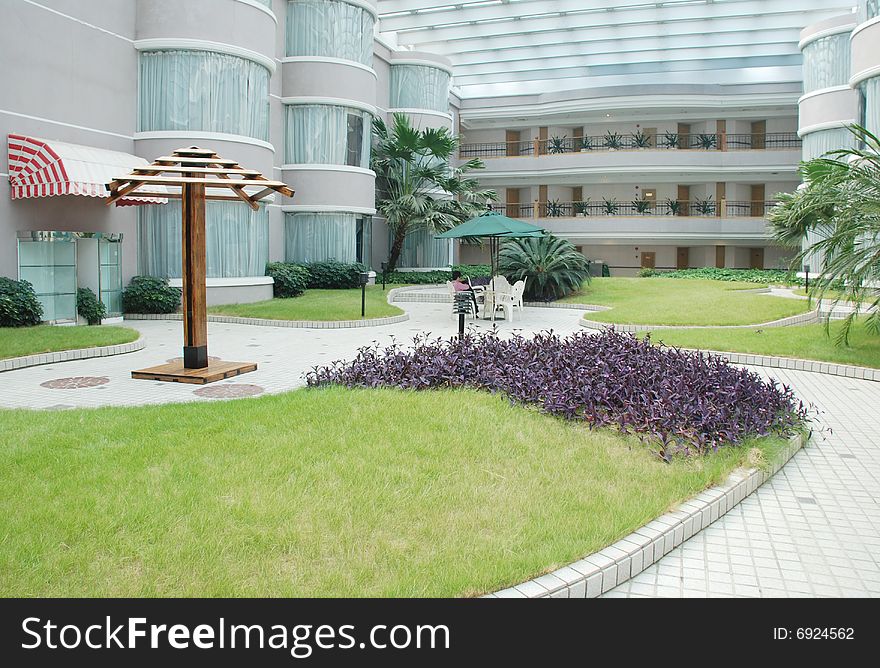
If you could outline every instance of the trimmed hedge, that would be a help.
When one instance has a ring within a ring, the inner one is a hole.
[[[42,307],[31,284],[27,281],[17,281],[0,276],[0,327],[13,327],[34,326],[41,323],[43,312]]]
[[[304,293],[309,284],[311,276],[307,268],[303,266],[289,263],[276,262],[267,264],[266,275],[274,278],[273,295],[277,298],[289,298],[296,297]]]
[[[307,288],[318,289],[347,289],[360,287],[360,273],[367,271],[366,267],[359,263],[344,263],[333,261],[323,261],[304,265],[310,276]]]
[[[707,267],[658,272],[651,275],[662,278],[696,279],[767,284],[790,284],[803,285],[803,279],[796,277],[794,273],[786,270],[770,269],[732,269]]]
[[[458,271],[464,276],[472,278],[491,277],[491,265],[453,265],[451,271],[442,270],[422,272],[418,271],[411,271],[405,272],[399,271],[389,272],[386,277],[386,283],[395,284],[412,284],[416,285],[444,283],[451,280],[453,271]],[[381,282],[381,271],[377,275],[377,282]]]
[[[181,303],[181,290],[170,286],[167,280],[148,276],[134,276],[128,287],[124,289],[122,296],[124,313],[164,314],[175,312]]]

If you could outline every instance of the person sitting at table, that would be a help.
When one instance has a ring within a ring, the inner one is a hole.
[[[476,317],[478,313],[478,303],[476,297],[467,277],[462,277],[461,272],[459,271],[453,271],[452,278],[452,284],[456,292],[468,292],[470,295],[473,302],[474,314]]]

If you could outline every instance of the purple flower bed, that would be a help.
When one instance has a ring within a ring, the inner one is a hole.
[[[306,376],[309,386],[336,384],[350,387],[420,389],[470,387],[505,393],[513,402],[535,405],[548,414],[586,422],[592,426],[613,426],[625,433],[636,433],[666,460],[674,453],[707,453],[757,435],[789,435],[806,424],[807,410],[788,387],[762,380],[757,374],[732,366],[719,357],[654,346],[650,341],[608,330],[600,334],[579,333],[563,338],[551,332],[503,340],[493,333],[446,340],[417,337],[409,350],[397,345],[361,348],[355,360],[316,367]]]

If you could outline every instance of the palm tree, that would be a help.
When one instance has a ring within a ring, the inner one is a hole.
[[[571,242],[551,235],[537,238],[524,238],[512,239],[504,243],[499,254],[499,270],[512,281],[526,279],[526,295],[534,299],[545,300],[557,299],[577,290],[586,282],[590,280],[589,263]]]
[[[434,232],[442,232],[485,211],[489,202],[497,199],[496,191],[481,189],[477,180],[466,176],[468,172],[485,167],[480,159],[470,159],[458,167],[449,166],[459,141],[446,129],[414,129],[404,114],[394,114],[390,130],[381,119],[375,119],[373,126],[374,143],[371,165],[376,174],[376,212],[384,217],[392,235],[392,243],[388,261],[388,271],[395,269],[407,234],[412,230],[425,228]]]
[[[812,291],[820,298],[830,289],[840,290],[834,302],[842,300],[853,302],[857,308],[845,319],[837,342],[847,342],[850,329],[855,319],[866,305],[869,312],[866,322],[869,331],[880,335],[880,299],[874,291],[880,281],[880,166],[880,140],[861,126],[851,126],[851,130],[865,147],[831,151],[824,156],[802,163],[800,170],[804,183],[796,192],[777,195],[779,202],[769,213],[771,233],[778,242],[793,247],[800,246],[809,233],[815,233],[820,239],[810,247],[802,250],[792,262],[799,267],[807,256],[824,256],[825,260]]]

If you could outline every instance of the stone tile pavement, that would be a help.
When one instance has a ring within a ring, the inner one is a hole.
[[[880,383],[780,369],[755,369],[792,386],[803,400],[814,403],[820,412],[816,426],[826,431],[814,434],[813,440],[770,480],[722,518],[628,582],[604,595],[610,597],[880,597]]]
[[[880,383],[790,370],[761,368],[757,371],[791,385],[804,400],[814,403],[821,412],[818,422],[824,429],[770,481],[717,522],[676,549],[634,579],[609,592],[605,596],[880,596],[880,391]],[[178,321],[132,321],[125,323],[141,331],[147,345],[143,350],[125,355],[67,362],[0,373],[0,407],[47,409],[219,400],[194,394],[200,387],[130,379],[131,370],[162,363],[181,354],[182,324]],[[447,304],[401,303],[412,318],[407,322],[367,329],[310,330],[209,323],[209,353],[227,360],[259,362],[258,371],[213,386],[250,384],[268,392],[279,392],[302,386],[304,373],[313,365],[352,356],[358,347],[377,341],[383,345],[394,339],[404,343],[422,331],[445,337],[458,331]],[[510,324],[498,322],[502,335],[551,329],[563,334],[579,331],[580,310],[529,307]],[[74,389],[51,389],[40,384],[70,377],[107,377],[108,383]],[[468,325],[488,330],[492,323],[468,319]]]

